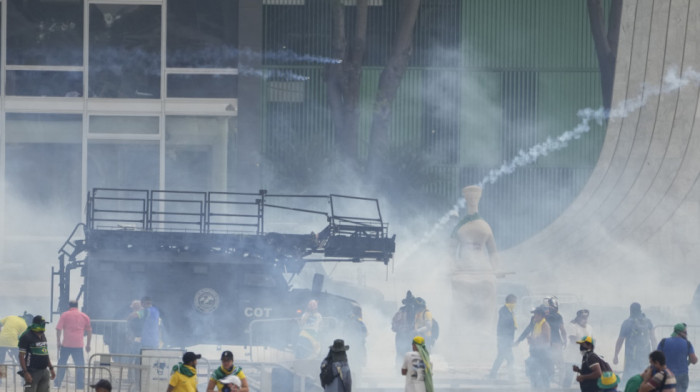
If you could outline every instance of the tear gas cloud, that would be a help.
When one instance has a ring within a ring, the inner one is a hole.
[[[423,297],[444,331],[433,352],[437,371],[458,368],[478,356],[489,365],[495,354],[495,336],[472,344],[469,355],[454,355],[449,337],[456,335],[450,324],[453,297],[450,287],[450,249],[445,238],[464,204],[462,199],[443,216],[436,208],[426,208],[424,212],[403,203],[402,198],[387,198],[387,189],[375,189],[347,162],[337,161],[330,165],[318,165],[314,174],[316,182],[302,189],[303,193],[314,194],[338,193],[379,198],[385,219],[391,223],[390,234],[397,234],[396,260],[385,266],[380,263],[331,263],[307,265],[305,272],[291,283],[296,287],[310,287],[311,271],[325,271],[327,278],[325,289],[329,292],[356,299],[362,306],[369,333],[367,340],[368,365],[381,370],[394,382],[401,379],[394,365],[394,348],[391,317],[408,289]],[[529,317],[528,308],[545,295],[558,295],[569,300],[561,308],[567,322],[578,307],[599,306],[599,313],[592,309],[591,322],[599,334],[599,349],[610,360],[618,326],[627,315],[627,307],[631,301],[641,301],[644,309],[667,310],[682,318],[684,313],[674,313],[677,309],[660,309],[668,304],[684,305],[690,302],[695,282],[679,274],[665,274],[659,279],[656,273],[660,268],[657,257],[631,244],[619,243],[615,254],[625,257],[613,260],[595,260],[582,266],[568,264],[566,260],[539,259],[538,254],[519,255],[502,252],[503,269],[516,273],[499,280],[498,305],[508,292],[520,290],[526,298],[521,298],[518,314],[521,331]],[[5,226],[3,265],[18,280],[42,281],[36,289],[47,290],[48,265],[57,265],[55,254],[74,224],[84,218],[69,214],[59,207],[27,201],[15,191],[15,185],[8,182],[5,186],[7,203],[18,215],[11,220],[28,224],[27,233],[50,233],[46,246],[37,247],[32,241],[15,241],[22,236],[12,224]],[[700,79],[694,70],[686,70],[681,78],[677,72],[669,72],[660,87],[646,86],[641,97],[620,104],[607,113],[599,109],[582,109],[578,114],[581,122],[575,128],[522,152],[510,162],[490,172],[480,183],[485,186],[483,198],[489,198],[488,186],[503,176],[553,151],[564,148],[590,130],[589,123],[624,117],[643,106],[652,95],[671,93]],[[45,291],[34,301],[24,293],[11,301],[3,301],[2,315],[20,313],[25,309],[34,313],[47,313]],[[275,193],[300,192],[287,179],[270,177],[261,185]],[[460,110],[455,101],[432,96],[430,103],[438,110]],[[274,53],[291,61],[332,62],[336,60],[301,56],[288,52]],[[570,273],[577,269],[595,270],[595,290],[584,274]],[[147,294],[149,289],[130,282],[122,282],[131,292]],[[527,356],[524,342],[516,351],[516,361],[521,362]],[[299,228],[300,232],[323,229],[307,222]],[[448,75],[436,81],[440,85],[450,85],[455,81]],[[484,87],[475,83],[468,91],[478,92]],[[116,298],[127,307],[133,298]],[[73,295],[77,295],[77,275],[73,281]],[[495,115],[499,111],[486,109],[485,115]],[[680,320],[653,320],[660,324]],[[436,159],[428,151],[427,162]],[[26,286],[11,288],[21,293]],[[364,215],[368,212],[361,208],[356,215]],[[21,265],[32,265],[31,272]],[[554,190],[562,184],[551,183]],[[321,342],[323,348],[332,342]],[[599,231],[605,231],[605,227],[595,227]],[[490,151],[497,157],[499,151]],[[269,160],[266,166],[275,166]]]

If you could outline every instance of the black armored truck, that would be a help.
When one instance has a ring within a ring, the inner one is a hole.
[[[323,275],[303,272],[310,263],[329,261],[344,262],[389,262],[395,250],[395,236],[389,236],[387,223],[383,221],[377,199],[337,195],[275,195],[263,190],[252,193],[205,192],[116,189],[97,188],[88,193],[85,223],[78,224],[59,251],[59,266],[52,271],[52,287],[58,288],[58,296],[51,295],[52,316],[66,310],[71,299],[71,278],[80,280],[78,297],[83,299],[84,310],[94,321],[94,333],[103,333],[111,351],[119,351],[120,336],[108,336],[105,330],[123,324],[133,300],[148,296],[161,313],[164,346],[184,347],[196,344],[256,345],[291,348],[299,331],[295,323],[311,299],[316,300],[328,331],[334,333],[355,328],[362,311],[357,301],[322,291]],[[298,287],[291,282],[305,274],[310,284]]]

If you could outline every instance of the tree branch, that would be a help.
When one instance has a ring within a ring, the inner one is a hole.
[[[394,43],[392,53],[380,77],[379,84],[374,106],[373,117],[370,134],[370,168],[377,168],[380,155],[384,153],[388,146],[388,138],[392,104],[395,97],[412,52],[413,33],[420,5],[420,0],[401,0],[402,8],[396,37]]]

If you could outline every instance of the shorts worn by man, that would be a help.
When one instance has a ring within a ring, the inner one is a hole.
[[[172,374],[167,388],[167,392],[197,392],[197,373],[196,368],[197,364],[197,360],[201,358],[201,354],[196,354],[192,352],[186,352],[182,358],[182,362],[172,368]]]
[[[19,351],[19,360],[25,382],[24,392],[49,392],[50,388],[50,379],[53,380],[56,376],[54,369],[49,356],[47,340],[44,333],[46,322],[42,316],[38,315],[33,318],[32,323],[24,333],[20,336],[18,345]]]
[[[237,376],[240,383],[235,390],[241,392],[248,392],[249,390],[248,384],[246,376],[241,367],[237,366],[234,366],[234,357],[232,351],[224,351],[221,356],[221,366],[219,367],[211,374],[207,388],[207,392],[212,392],[216,390],[222,392],[227,392],[232,391],[230,384],[225,385],[224,382],[232,376]]]
[[[79,310],[77,301],[69,301],[69,310],[61,314],[60,318],[56,326],[57,342],[59,350],[58,373],[54,383],[57,388],[61,386],[66,370],[63,366],[67,364],[69,358],[71,356],[76,367],[76,380],[75,384],[77,389],[84,389],[84,367],[85,363],[84,359],[83,348],[89,353],[92,334],[90,318],[84,313]],[[84,335],[87,335],[87,344],[84,344]]]
[[[676,388],[676,392],[686,392],[689,384],[689,364],[695,364],[699,361],[695,353],[693,345],[687,339],[687,328],[685,323],[679,323],[674,326],[673,332],[670,338],[665,338],[660,341],[656,350],[663,352],[666,358],[666,362],[667,366],[675,376],[677,381]]]
[[[12,360],[18,361],[18,346],[19,336],[27,329],[27,325],[23,317],[11,315],[0,320],[0,364],[4,364],[6,355],[8,353]]]

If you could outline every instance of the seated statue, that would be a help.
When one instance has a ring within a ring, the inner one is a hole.
[[[454,271],[489,272],[499,269],[499,258],[493,233],[489,224],[479,216],[478,207],[482,192],[481,187],[474,185],[463,188],[462,193],[466,203],[466,216],[461,219],[455,227],[452,234],[454,251],[453,266]]]
[[[458,223],[453,230],[451,239],[452,261],[450,272],[450,278],[452,290],[452,316],[451,327],[462,332],[467,325],[471,331],[479,333],[488,333],[493,330],[494,316],[497,307],[496,294],[496,278],[499,267],[499,256],[491,227],[478,213],[478,205],[482,191],[480,187],[472,185],[464,188],[462,192],[466,202],[466,215]],[[486,336],[478,338],[489,340]]]

